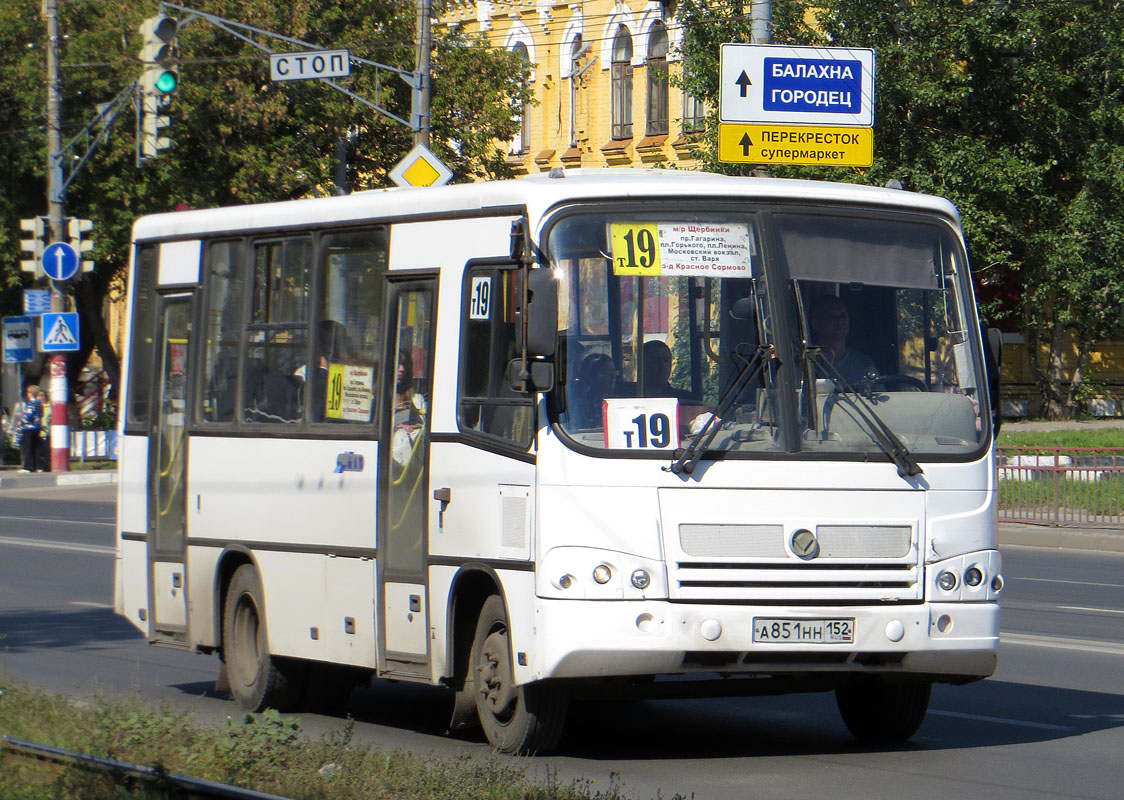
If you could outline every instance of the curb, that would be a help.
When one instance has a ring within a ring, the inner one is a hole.
[[[118,483],[118,474],[116,470],[105,470],[101,471],[25,474],[7,472],[0,472],[0,488],[44,488],[58,486],[68,486],[109,484]]]
[[[1124,553],[1124,530],[1117,528],[1068,528],[1001,522],[998,526],[998,542],[1000,546],[1022,546],[1108,552],[1115,553]]]

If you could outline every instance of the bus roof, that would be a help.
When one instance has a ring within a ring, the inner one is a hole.
[[[133,231],[134,240],[171,238],[373,220],[395,220],[423,216],[459,216],[477,214],[492,209],[526,208],[536,229],[541,216],[560,202],[619,198],[689,196],[704,199],[742,199],[754,201],[814,201],[938,213],[960,223],[956,208],[944,198],[898,190],[835,182],[730,176],[689,171],[618,168],[590,168],[535,174],[512,180],[463,184],[434,188],[397,188],[362,191],[343,196],[295,200],[149,215],[136,220]]]

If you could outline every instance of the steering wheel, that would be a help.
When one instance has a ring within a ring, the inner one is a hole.
[[[872,381],[872,386],[880,386],[886,391],[929,391],[928,385],[922,380],[915,377],[901,374],[890,374],[876,376]]]

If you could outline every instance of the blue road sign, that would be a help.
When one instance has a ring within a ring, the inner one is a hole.
[[[719,114],[722,123],[873,127],[875,55],[873,49],[724,43],[721,47]]]
[[[34,356],[32,333],[34,328],[32,318],[25,316],[3,317],[3,359],[5,363],[27,362],[33,360]]]
[[[43,251],[42,260],[43,269],[47,276],[54,280],[65,281],[74,277],[80,269],[80,260],[76,249],[67,242],[56,242],[47,246]]]
[[[47,313],[42,315],[41,329],[42,333],[41,350],[45,353],[75,351],[79,350],[80,335],[79,328],[79,315],[75,312],[65,312],[63,313]]]
[[[41,290],[25,289],[23,296],[23,310],[26,315],[31,316],[39,316],[50,311],[50,292],[47,290]]]

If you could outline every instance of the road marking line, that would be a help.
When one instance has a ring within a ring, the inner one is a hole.
[[[1045,730],[1075,730],[1072,726],[1059,725],[1004,718],[958,712],[936,710],[930,709],[927,714],[962,719],[966,719]]]
[[[40,540],[11,537],[0,537],[0,544],[4,544],[45,549],[80,552],[107,555],[116,555],[116,547],[91,545],[76,543],[52,542]]]
[[[1018,576],[1007,576],[1009,580],[1018,581],[1041,582],[1075,585],[1100,587],[1111,588],[1124,588],[1124,584],[1077,581],[1058,579],[1054,579],[1034,578]]]
[[[69,605],[102,609],[111,609],[114,607],[110,604],[90,601],[70,601]]]
[[[38,517],[18,516],[0,515],[0,520],[5,520],[27,522],[38,522],[60,524],[71,524],[109,526],[115,525],[115,522],[106,522],[87,520],[73,520]]]
[[[1098,653],[1103,653],[1115,655],[1124,655],[1124,644],[1086,640],[1023,634],[1005,633],[1001,632],[1000,639],[1002,644],[1007,644]]]
[[[1086,611],[1111,614],[1124,614],[1124,609],[1111,609],[1091,607],[1069,606],[1056,606],[1060,609],[1080,611]]]

